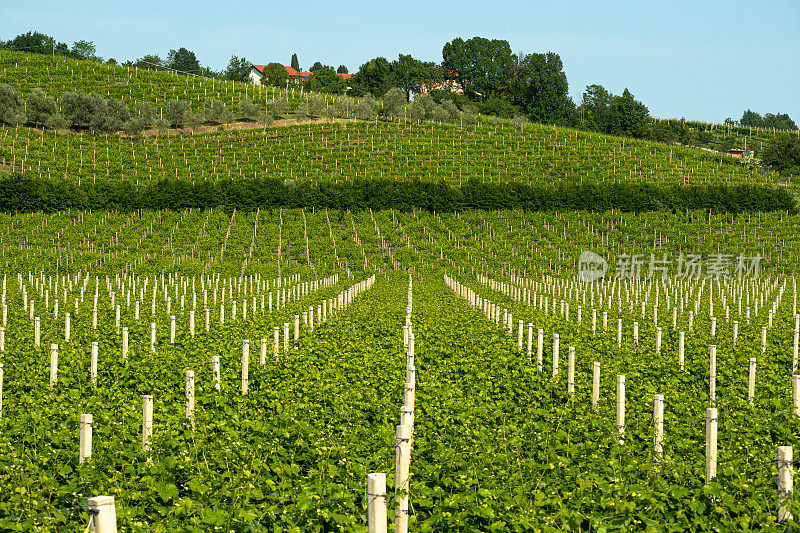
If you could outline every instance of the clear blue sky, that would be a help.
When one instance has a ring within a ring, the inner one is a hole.
[[[456,36],[507,39],[515,52],[558,52],[563,61],[573,99],[578,100],[586,84],[599,83],[618,95],[627,86],[656,116],[689,118],[719,122],[728,117],[738,119],[747,107],[759,112],[787,113],[800,125],[800,0],[764,2],[683,0],[669,2],[551,1],[459,2],[450,1],[340,2],[302,0],[221,2],[207,1],[142,0],[131,2],[42,0],[0,4],[0,40],[31,30],[47,33],[69,44],[82,38],[94,42],[98,55],[122,61],[157,52],[163,59],[169,50],[183,46],[195,52],[202,65],[222,70],[232,54],[260,63],[275,61],[287,64],[295,51],[304,70],[318,60],[335,67],[344,63],[353,73],[368,59],[379,56],[395,59],[399,53],[409,53],[419,59],[440,62],[442,45]]]

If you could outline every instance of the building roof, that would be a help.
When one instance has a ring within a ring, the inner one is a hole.
[[[283,66],[287,73],[290,77],[301,78],[305,81],[314,76],[313,72],[299,72],[291,66]],[[257,65],[253,64],[252,68],[263,74],[263,70],[265,69],[266,65]],[[345,81],[349,81],[353,76],[353,74],[347,74],[337,73],[337,75],[341,76]]]

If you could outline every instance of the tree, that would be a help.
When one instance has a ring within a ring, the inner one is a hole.
[[[292,53],[291,61],[290,65],[294,70],[299,72],[300,68],[298,58],[296,53]]]
[[[394,84],[394,78],[391,65],[388,60],[383,57],[377,57],[362,65],[354,76],[352,85],[357,94],[364,95],[368,94],[375,95],[384,95]]]
[[[170,50],[165,65],[172,69],[185,73],[200,75],[201,73],[201,68],[198,60],[193,52],[182,47],[177,50]]]
[[[779,133],[773,137],[769,143],[765,147],[761,155],[762,161],[776,170],[785,175],[800,175],[800,139],[796,134],[784,133]]]
[[[546,123],[563,122],[572,104],[568,94],[568,85],[566,75],[563,70],[563,65],[558,54],[551,52],[530,54],[514,61],[513,77],[510,83],[512,102],[523,110],[534,121]]]
[[[485,97],[496,95],[504,90],[507,85],[512,64],[512,53],[508,41],[502,40],[491,40],[480,37],[474,37],[466,41],[459,37],[443,45],[442,56],[442,67],[446,70],[451,72],[464,91],[478,96]]]
[[[233,54],[224,73],[225,79],[242,82],[250,82],[250,77],[249,75],[253,64],[245,57],[239,58]]]
[[[0,84],[0,122],[13,125],[21,123],[25,121],[25,102],[19,92],[9,86],[4,84]]]
[[[398,59],[391,63],[392,72],[396,86],[405,91],[406,101],[409,101],[412,93],[416,94],[420,92],[420,85],[431,78],[431,74],[434,69],[433,63],[426,63],[416,59],[409,55],[399,54]]]
[[[792,130],[798,130],[796,123],[790,118],[788,114],[780,114],[765,113],[763,123],[764,127],[770,128]]]
[[[383,97],[384,111],[386,115],[394,119],[395,119],[402,115],[403,110],[403,106],[407,101],[406,93],[401,89],[395,87],[386,92]]]
[[[104,119],[100,125],[100,129],[104,131],[111,132],[119,131],[130,118],[130,112],[127,106],[122,101],[114,99],[109,99],[106,101],[107,109],[107,113]]]
[[[170,124],[181,125],[185,122],[186,118],[189,113],[189,102],[181,100],[170,100],[167,105],[167,118]]]
[[[27,119],[35,125],[43,125],[53,114],[57,113],[58,109],[56,100],[48,96],[40,88],[35,88],[28,97],[27,102]]]
[[[597,84],[586,86],[583,96],[582,105],[586,114],[585,122],[587,129],[604,133],[609,131],[609,113],[612,95],[601,85]]]
[[[244,99],[239,101],[238,110],[240,116],[252,121],[257,121],[261,113],[259,106],[255,104],[249,99]]]
[[[154,106],[150,102],[146,101],[138,101],[135,107],[136,111],[136,115],[142,122],[144,128],[152,124],[154,120],[156,115]]]
[[[375,119],[377,115],[377,104],[373,98],[369,96],[366,96],[360,100],[356,108],[356,113],[359,119],[371,121]]]
[[[88,127],[92,129],[102,129],[106,121],[108,113],[108,106],[106,101],[101,97],[92,93],[87,94],[79,90],[65,93],[61,96],[60,100],[63,113],[69,124],[78,127]]]
[[[134,61],[128,61],[122,64],[123,66],[143,68],[144,69],[154,69],[165,66],[165,62],[156,54],[147,54],[144,56]]]
[[[613,96],[609,112],[609,133],[616,135],[625,135],[635,137],[640,137],[644,135],[647,125],[649,114],[647,107],[640,101],[635,100],[631,92],[625,87],[622,96]]]
[[[743,126],[760,127],[763,123],[763,119],[760,114],[749,109],[747,109],[743,114],[739,122]]]
[[[99,59],[96,55],[96,46],[90,41],[80,40],[73,43],[72,52],[77,58],[87,60],[92,60]]]
[[[316,61],[309,70],[311,72],[315,72],[320,69],[323,68],[323,64],[321,62],[317,61]]]
[[[206,121],[218,124],[223,124],[233,122],[233,115],[223,101],[213,98],[207,98],[203,104],[202,113]]]
[[[30,53],[63,55],[75,57],[70,51],[66,43],[58,43],[53,37],[37,32],[29,32],[25,34],[21,34],[10,40],[5,42],[0,42],[0,48],[24,51]]]
[[[344,65],[339,65],[339,66],[336,71],[339,74],[348,74],[348,70],[346,66]]]
[[[289,77],[287,71],[280,63],[272,62],[265,66],[262,72],[262,79],[261,81],[262,85],[269,85],[273,86],[284,87]]]
[[[334,71],[333,67],[329,66],[320,66],[314,73],[314,75],[305,83],[308,90],[328,93],[333,94],[343,94],[346,89],[346,81]]]

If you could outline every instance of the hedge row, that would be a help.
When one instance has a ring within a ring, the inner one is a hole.
[[[73,183],[14,175],[0,180],[0,212],[52,212],[70,209],[174,209],[218,207],[248,211],[258,208],[285,207],[344,209],[380,209],[452,211],[476,208],[485,210],[518,209],[533,211],[558,211],[579,210],[596,211],[619,210],[629,212],[671,210],[705,209],[717,212],[776,211],[797,212],[797,204],[787,190],[758,185],[680,186],[661,186],[649,184],[596,184],[537,186],[513,183],[468,182],[459,188],[445,184],[418,181],[360,180],[338,183],[287,183],[277,179],[231,180],[193,183],[175,180],[165,180],[138,187],[128,183]]]

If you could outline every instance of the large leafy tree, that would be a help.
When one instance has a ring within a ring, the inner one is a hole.
[[[642,102],[635,100],[631,92],[625,87],[622,96],[613,96],[609,112],[609,133],[616,135],[623,135],[635,137],[639,137],[643,136],[647,127],[649,114],[649,110]]]
[[[233,54],[224,73],[226,79],[243,82],[249,81],[249,74],[252,67],[252,63],[244,57],[240,58],[234,55]]]
[[[181,46],[178,50],[170,50],[166,62],[168,67],[172,69],[187,73],[199,75],[201,74],[201,68],[198,60],[193,52]]]
[[[27,32],[29,33],[17,35],[15,38],[5,42],[0,42],[0,48],[10,49],[23,51],[31,53],[64,55],[75,56],[69,49],[66,43],[56,42],[53,37],[37,32]]]
[[[72,50],[73,54],[80,59],[89,60],[89,59],[96,60],[101,59],[96,56],[96,46],[90,41],[80,40],[73,43]]]
[[[481,37],[474,37],[466,41],[459,37],[445,44],[442,51],[442,67],[456,75],[457,80],[465,91],[481,97],[489,97],[498,95],[506,88],[512,65],[512,53],[508,41],[495,39],[491,40]]]
[[[765,147],[761,157],[764,162],[780,172],[784,174],[789,174],[796,175],[800,174],[800,139],[796,134],[784,133],[778,133]]]
[[[568,95],[568,84],[561,60],[558,54],[551,52],[529,54],[515,61],[510,88],[513,103],[520,107],[533,121],[552,123],[563,121],[573,105]]]
[[[263,76],[261,82],[262,84],[283,87],[286,83],[289,77],[284,66],[279,63],[273,62],[266,65],[262,73]]]
[[[357,94],[363,94],[382,95],[395,85],[395,81],[391,65],[387,59],[383,57],[377,57],[362,65],[354,76],[353,81],[353,86]]]
[[[432,78],[435,70],[435,65],[431,62],[425,62],[415,59],[411,55],[399,54],[398,59],[392,62],[391,66],[394,79],[396,86],[405,91],[406,101],[409,101],[412,93],[416,94],[420,92],[420,85]]]
[[[597,84],[588,85],[583,94],[582,106],[585,112],[585,122],[587,129],[600,132],[608,132],[609,128],[609,117],[612,94],[601,85]]]
[[[344,94],[346,87],[346,83],[343,78],[336,73],[332,66],[320,66],[314,71],[314,76],[309,79],[306,83],[306,87],[310,90],[335,94]]]

